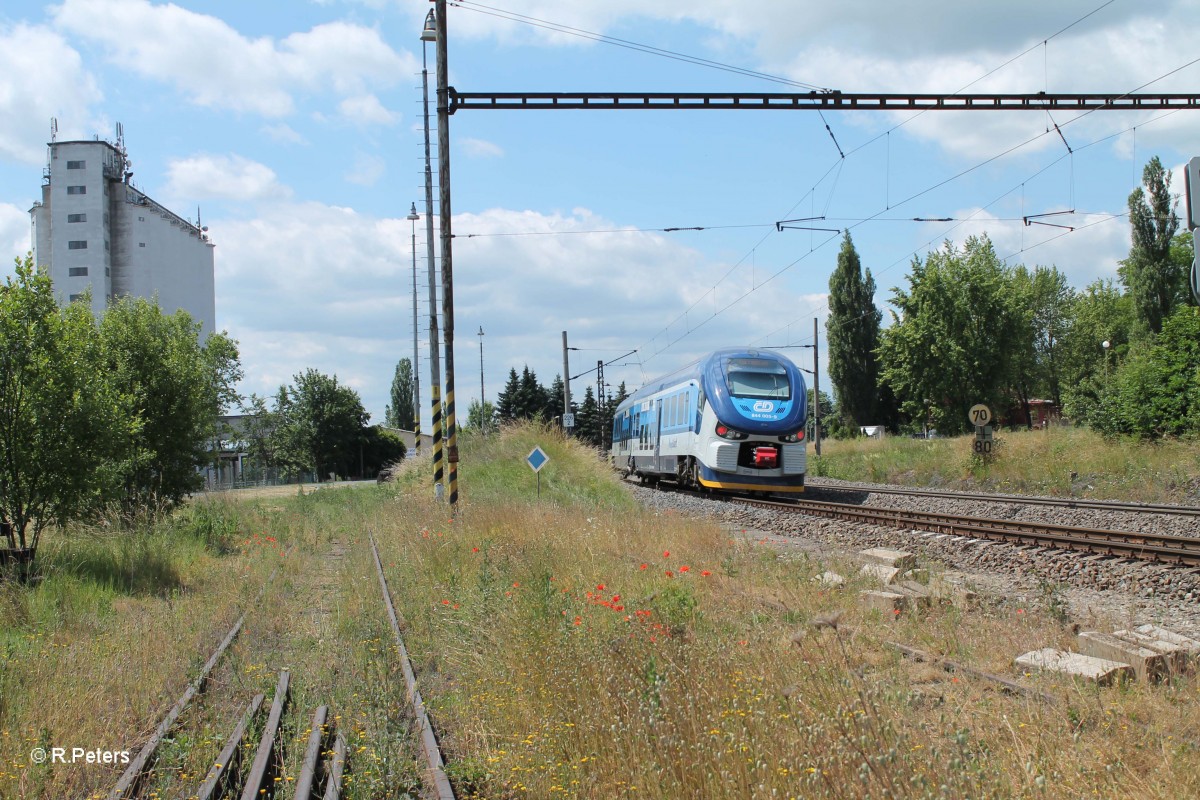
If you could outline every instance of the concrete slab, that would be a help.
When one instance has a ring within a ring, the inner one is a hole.
[[[892,584],[902,571],[898,568],[878,563],[868,563],[861,567],[860,574],[878,581],[881,585],[886,586]]]
[[[1169,674],[1170,670],[1167,656],[1163,654],[1113,635],[1097,631],[1081,631],[1077,637],[1078,645],[1081,652],[1087,655],[1116,662],[1130,664],[1141,681],[1151,682],[1161,680]]]
[[[911,585],[905,585],[899,584],[888,587],[888,591],[896,593],[905,596],[912,607],[923,609],[928,609],[931,605],[931,598],[925,588],[919,584],[907,581],[903,583]],[[916,586],[915,590],[912,586]]]
[[[928,585],[930,581],[930,574],[928,570],[923,568],[908,569],[903,575],[904,578],[924,585]]]
[[[1020,655],[1015,660],[1016,666],[1023,669],[1054,672],[1078,677],[1101,684],[1107,684],[1119,679],[1133,679],[1134,669],[1128,664],[1050,648],[1044,648]]]
[[[1144,624],[1133,629],[1140,633],[1150,635],[1158,639],[1177,645],[1187,652],[1192,659],[1200,658],[1200,641],[1152,624]]]
[[[1165,657],[1172,672],[1182,674],[1187,671],[1189,658],[1188,653],[1182,647],[1157,638],[1149,634],[1145,634],[1134,630],[1116,630],[1112,635],[1116,637],[1135,645],[1147,648]]]
[[[916,568],[916,556],[911,553],[883,548],[872,548],[860,551],[860,555],[872,563],[881,564],[901,570]]]
[[[867,608],[879,610],[887,617],[897,616],[909,607],[909,600],[907,596],[896,592],[872,590],[862,590],[859,597]]]
[[[835,572],[827,570],[815,578],[816,581],[829,586],[838,587],[842,586],[846,580],[843,576]]]

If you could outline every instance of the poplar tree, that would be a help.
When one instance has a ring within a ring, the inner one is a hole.
[[[829,370],[844,424],[855,430],[861,425],[877,422],[879,371],[876,349],[879,343],[882,312],[874,304],[875,283],[869,269],[863,274],[859,256],[847,230],[837,260],[837,265],[829,280],[829,316],[826,324]]]
[[[1189,264],[1181,264],[1172,258],[1171,244],[1180,223],[1175,212],[1176,199],[1170,192],[1171,177],[1156,155],[1143,170],[1143,187],[1136,188],[1128,200],[1132,240],[1129,256],[1122,262],[1118,272],[1127,292],[1133,297],[1139,323],[1153,334],[1160,333],[1164,321],[1178,304],[1186,302]]]
[[[385,408],[385,417],[387,426],[409,431],[414,430],[415,413],[413,394],[413,373],[411,360],[407,358],[401,358],[397,364],[395,370],[390,395],[391,403]]]

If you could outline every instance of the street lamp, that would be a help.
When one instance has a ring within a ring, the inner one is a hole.
[[[1104,353],[1105,379],[1106,387],[1108,382],[1109,364],[1108,354],[1109,354],[1111,346],[1111,342],[1107,340],[1102,341],[1102,346]]]
[[[429,10],[421,33],[423,66],[422,74],[423,90],[426,222],[429,319],[429,341],[431,380],[432,438],[434,483],[435,495],[439,500],[443,495],[443,462],[440,363],[436,285],[437,287],[433,230],[433,210],[428,84],[426,42],[437,40],[434,10]]]
[[[415,201],[411,206],[411,211],[407,218],[412,224],[412,314],[413,348],[412,374],[413,380],[413,392],[412,401],[413,407],[414,457],[420,456],[420,401],[418,359],[417,318],[416,252],[415,231],[416,221],[420,218],[415,208]]]

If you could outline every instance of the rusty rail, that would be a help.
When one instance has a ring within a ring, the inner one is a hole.
[[[290,678],[289,669],[282,669],[269,716],[241,795],[241,800],[257,800],[271,764],[275,746],[275,742],[284,710],[287,704]]]
[[[401,633],[399,624],[374,537],[370,534],[370,540],[384,601],[399,653],[408,696],[420,733],[421,747],[426,759],[434,792],[439,800],[455,800],[453,789],[446,774],[441,753],[424,705]]]
[[[230,778],[238,772],[234,764],[241,764],[242,744],[250,725],[261,709],[265,696],[259,693],[253,699],[247,710],[229,737],[225,746],[218,755],[216,760],[209,770],[204,781],[196,795],[196,800],[207,800],[227,790],[231,782]]]

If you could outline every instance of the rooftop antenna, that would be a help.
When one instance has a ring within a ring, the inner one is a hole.
[[[51,130],[51,143],[56,142],[58,129],[58,125],[56,117],[52,117],[50,126]]]
[[[116,145],[118,150],[124,150],[123,130],[123,126],[121,122],[116,122]]]

